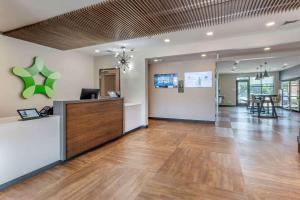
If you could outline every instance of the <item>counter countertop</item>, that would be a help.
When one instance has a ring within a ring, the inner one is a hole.
[[[140,103],[125,103],[124,106],[127,107],[134,106],[138,106],[142,104]]]
[[[22,119],[18,116],[12,116],[14,117],[10,117],[0,118],[0,124],[5,124],[19,122],[23,122],[34,121],[32,120],[20,120]],[[49,117],[34,119],[37,120],[41,120],[54,117],[60,117],[57,115],[52,115],[54,116],[49,116]]]
[[[109,101],[113,101],[122,99],[124,98],[113,98],[107,97],[104,97],[97,99],[81,100],[69,100],[53,101],[56,102],[62,102],[66,104],[75,103],[87,103],[94,102]]]

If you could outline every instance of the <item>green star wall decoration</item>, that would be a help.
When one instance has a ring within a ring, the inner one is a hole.
[[[41,94],[45,95],[49,98],[51,98],[54,96],[54,92],[53,85],[54,87],[54,82],[60,78],[62,76],[57,72],[53,72],[48,69],[44,64],[44,61],[39,57],[34,57],[32,65],[26,68],[17,67],[13,67],[12,69],[12,73],[17,76],[21,78],[24,83],[24,88],[21,94],[22,98],[28,99],[32,97],[36,94]],[[44,84],[36,84],[34,79],[33,77],[39,74],[42,75],[45,79],[43,83]]]

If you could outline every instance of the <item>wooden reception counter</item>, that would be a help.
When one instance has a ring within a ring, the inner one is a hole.
[[[54,115],[61,115],[61,156],[62,160],[66,160],[103,144],[119,137],[123,135],[123,98],[104,98],[96,100],[60,101],[54,101]]]

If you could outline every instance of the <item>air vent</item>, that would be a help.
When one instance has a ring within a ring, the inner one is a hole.
[[[106,53],[112,54],[116,53],[115,52],[111,50],[107,50]]]
[[[282,26],[290,25],[296,23],[300,21],[300,20],[290,20],[292,21],[287,21],[282,24]]]

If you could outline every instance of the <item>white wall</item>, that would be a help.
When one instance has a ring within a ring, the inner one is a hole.
[[[300,78],[300,65],[296,65],[298,66],[295,66],[291,68],[284,70],[280,72],[280,80],[283,81],[289,80],[298,79]]]
[[[215,66],[215,60],[206,60],[200,59],[198,60],[184,60],[180,62],[165,62],[149,65],[149,74],[148,78],[149,82],[149,117],[167,118],[182,119],[194,120],[209,121],[215,121],[216,106],[215,103],[215,81],[213,77],[213,87],[209,88],[184,88],[184,93],[178,93],[178,88],[167,89],[165,88],[154,88],[154,74],[176,73],[178,77],[178,80],[184,80],[184,72],[195,72],[212,71],[214,78]]]
[[[52,105],[53,100],[39,94],[30,99],[24,100],[20,96],[23,86],[22,81],[17,77],[11,74],[10,70],[13,66],[26,67],[32,64],[33,57],[38,56],[42,58],[47,66],[52,70],[59,72],[62,76],[60,80],[57,80],[54,86],[55,90],[55,95],[54,100],[73,99],[79,99],[81,88],[86,87],[94,87],[94,66],[93,57],[81,54],[74,51],[62,51],[27,42],[0,35],[0,117],[12,116],[17,115],[16,110],[22,108],[29,108],[36,107],[39,109],[46,105]]]

